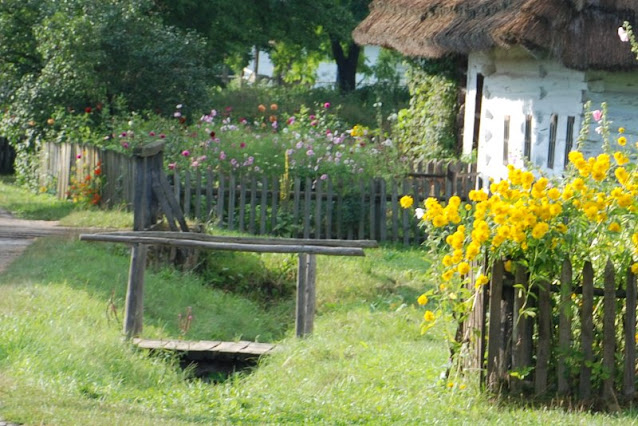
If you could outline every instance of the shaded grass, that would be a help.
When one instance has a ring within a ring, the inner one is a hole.
[[[0,206],[13,214],[17,218],[33,220],[59,220],[61,225],[69,227],[122,228],[132,228],[133,220],[132,214],[121,209],[107,211],[95,209],[82,209],[67,200],[60,200],[49,194],[35,194],[24,188],[13,185],[13,177],[3,175],[0,179]]]
[[[75,208],[71,202],[59,200],[55,197],[49,194],[34,194],[22,188],[12,185],[13,181],[12,177],[3,176],[0,180],[0,205],[18,218],[36,220],[58,220],[68,215]]]

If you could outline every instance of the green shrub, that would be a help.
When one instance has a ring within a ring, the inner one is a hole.
[[[456,147],[456,127],[458,78],[455,74],[455,63],[451,58],[441,60],[415,61],[411,63],[407,73],[409,90],[411,95],[409,107],[398,112],[398,120],[394,128],[394,134],[401,150],[416,162],[429,159],[436,159],[454,154]]]

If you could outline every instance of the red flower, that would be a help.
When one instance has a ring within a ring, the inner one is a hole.
[[[90,106],[85,108],[85,113],[90,114],[92,112],[92,108]]]
[[[216,133],[213,131],[212,132],[211,130],[210,135],[211,138],[215,138]]]

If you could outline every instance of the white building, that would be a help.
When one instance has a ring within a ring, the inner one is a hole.
[[[371,6],[371,14],[355,29],[354,36],[358,43],[388,46],[408,55],[428,57],[440,57],[447,54],[465,55],[468,59],[463,142],[463,153],[468,154],[478,147],[478,171],[485,177],[503,178],[507,173],[507,164],[523,166],[527,160],[548,174],[561,174],[567,154],[576,145],[584,114],[584,104],[591,100],[593,109],[599,108],[602,101],[608,103],[613,132],[621,125],[625,127],[630,141],[638,135],[638,62],[630,50],[630,45],[620,41],[616,31],[624,20],[634,21],[638,13],[638,1],[620,0],[513,0],[509,1],[443,0],[374,0]],[[592,127],[589,138],[581,148],[587,155],[600,152],[602,139],[594,132]]]

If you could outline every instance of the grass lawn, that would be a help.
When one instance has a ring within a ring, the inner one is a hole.
[[[495,400],[477,389],[473,380],[439,380],[447,364],[447,352],[441,330],[435,329],[422,336],[418,333],[423,310],[413,302],[429,285],[426,274],[429,262],[422,251],[385,247],[366,251],[366,258],[318,257],[318,314],[313,335],[305,339],[294,339],[294,295],[266,304],[239,293],[212,288],[196,274],[155,267],[146,276],[144,337],[180,337],[177,315],[191,305],[195,317],[185,339],[253,339],[279,343],[280,351],[263,359],[257,367],[215,384],[192,378],[170,356],[151,356],[122,341],[121,322],[106,314],[113,303],[121,315],[128,265],[128,251],[121,246],[83,242],[59,237],[40,239],[0,277],[0,419],[29,424],[128,425],[248,423],[253,424],[309,423],[318,424],[638,424],[636,410],[613,415],[588,413]],[[278,270],[291,259],[285,255],[254,255],[268,270]],[[0,207],[9,207],[0,197]]]

